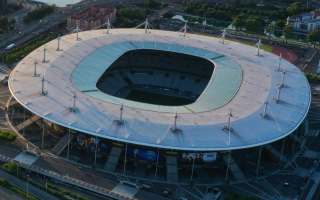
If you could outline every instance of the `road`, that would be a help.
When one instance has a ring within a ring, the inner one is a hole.
[[[40,21],[37,21],[30,24],[22,25],[21,23],[19,24],[20,28],[23,27],[22,30],[19,30],[17,35],[17,30],[14,30],[0,37],[0,53],[4,53],[4,48],[10,44],[14,43],[18,46],[35,37],[40,34],[61,23],[65,21],[67,17],[73,14],[81,11],[93,5],[100,3],[108,3],[112,5],[116,5],[127,2],[124,0],[97,0],[93,1],[89,0],[85,0],[66,8],[57,8],[56,12],[44,18]],[[26,11],[23,12],[19,11],[15,13],[20,22],[24,15]]]
[[[13,33],[7,34],[7,37],[3,38],[4,37],[0,38],[0,53],[3,53],[6,46],[12,43],[14,43],[18,46],[29,40],[53,27],[63,22],[66,18],[66,17],[65,13],[59,11],[45,18],[40,22],[33,23],[28,26],[24,30],[20,31],[22,33]]]
[[[19,196],[16,194],[15,194],[9,190],[0,187],[0,200],[23,200],[23,198]]]
[[[0,171],[0,176],[1,178],[6,180],[13,185],[14,185],[24,190],[27,188],[27,184],[28,186],[28,191],[34,196],[42,200],[42,199],[49,200],[60,200],[54,196],[53,196],[38,188],[23,180],[19,179],[14,176],[7,173],[1,170]]]

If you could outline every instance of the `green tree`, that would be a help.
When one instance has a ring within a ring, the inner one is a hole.
[[[300,2],[295,2],[291,4],[290,4],[287,9],[287,11],[289,15],[290,16],[298,14],[301,10],[302,8],[302,6]]]
[[[278,20],[275,22],[274,33],[277,37],[278,37],[282,35],[283,33],[283,31],[286,25],[286,22],[283,20]]]
[[[284,35],[286,39],[291,38],[295,37],[294,36],[293,32],[293,28],[292,27],[287,25],[286,27],[285,25],[284,31]]]
[[[9,21],[7,17],[0,17],[0,33],[1,33],[5,32],[9,30]]]
[[[161,6],[161,2],[160,1],[152,0],[144,0],[144,6],[147,8],[152,9],[156,9],[160,7]]]
[[[234,27],[235,25],[236,29],[243,29],[241,28],[245,27],[245,23],[244,16],[242,13],[241,15],[239,15],[234,18],[232,23]]]
[[[130,27],[135,26],[139,24],[143,21],[144,21],[147,15],[147,11],[148,10],[139,8],[131,7],[133,8],[127,7],[119,7],[117,13],[117,20],[116,22],[118,27]]]
[[[259,32],[263,32],[265,24],[264,20],[260,17],[256,16],[250,16],[246,19],[245,24],[245,26],[247,30],[247,31],[251,32],[255,32],[255,33]]]
[[[286,21],[284,20],[280,20],[282,19],[276,21],[276,27],[280,29],[284,29],[284,28],[286,25]]]
[[[30,12],[25,16],[24,17],[23,19],[25,23],[29,23],[33,21],[41,19],[50,14],[54,12],[56,7],[54,5],[52,6],[43,6],[34,10]]]
[[[307,39],[308,37],[308,41],[315,45],[320,42],[320,30],[316,30],[318,31],[314,31],[310,33],[309,32]]]

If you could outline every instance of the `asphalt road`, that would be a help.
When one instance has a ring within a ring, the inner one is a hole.
[[[17,178],[16,177],[5,172],[1,170],[0,171],[0,177],[6,180],[10,183],[24,190],[25,190],[27,186],[27,182]],[[42,200],[59,200],[59,199],[53,196],[38,188],[30,184],[28,184],[29,192],[34,196]]]
[[[4,188],[0,188],[0,200],[23,200],[23,198],[15,194],[9,190],[8,190]]]
[[[36,21],[30,24],[19,24],[20,28],[23,27],[22,30],[18,31],[14,30],[0,37],[0,53],[4,53],[4,48],[10,44],[14,43],[18,46],[24,43],[40,34],[61,23],[67,19],[67,16],[71,15],[87,8],[95,4],[103,2],[104,3],[109,3],[113,5],[117,4],[121,4],[122,0],[97,0],[93,1],[89,0],[85,0],[73,5],[69,8],[60,8],[52,14],[44,18],[40,21]],[[26,14],[18,11],[16,14],[18,18],[21,18]]]

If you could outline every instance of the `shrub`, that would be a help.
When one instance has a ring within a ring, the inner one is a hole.
[[[306,76],[310,83],[311,82],[316,82],[320,81],[320,75],[319,75],[312,73],[306,73]]]
[[[0,180],[0,186],[5,187],[7,187],[9,184],[7,180],[1,179]]]
[[[4,163],[2,166],[2,168],[6,171],[10,173],[15,173],[17,169],[17,167],[16,163],[12,162],[6,162],[8,163]]]
[[[16,138],[17,137],[15,133],[8,131],[0,131],[0,139],[1,139],[9,141],[14,141]]]

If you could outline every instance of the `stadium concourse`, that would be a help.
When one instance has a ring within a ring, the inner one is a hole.
[[[145,178],[172,183],[194,181],[203,183],[222,182],[232,180],[238,181],[274,172],[279,168],[279,162],[288,163],[302,145],[300,141],[307,128],[307,123],[303,123],[310,107],[311,96],[309,85],[304,75],[297,67],[278,56],[261,50],[259,44],[257,48],[222,39],[193,34],[156,30],[123,29],[85,31],[63,36],[40,47],[24,58],[10,74],[9,87],[16,102],[12,104],[8,111],[24,115],[23,120],[13,121],[18,130],[23,130],[26,136],[29,127],[35,122],[40,127],[38,135],[44,134],[44,126],[56,138],[60,138],[58,142],[50,147],[54,153],[84,164],[93,165],[109,173],[138,178]],[[40,147],[44,148],[44,136]]]

